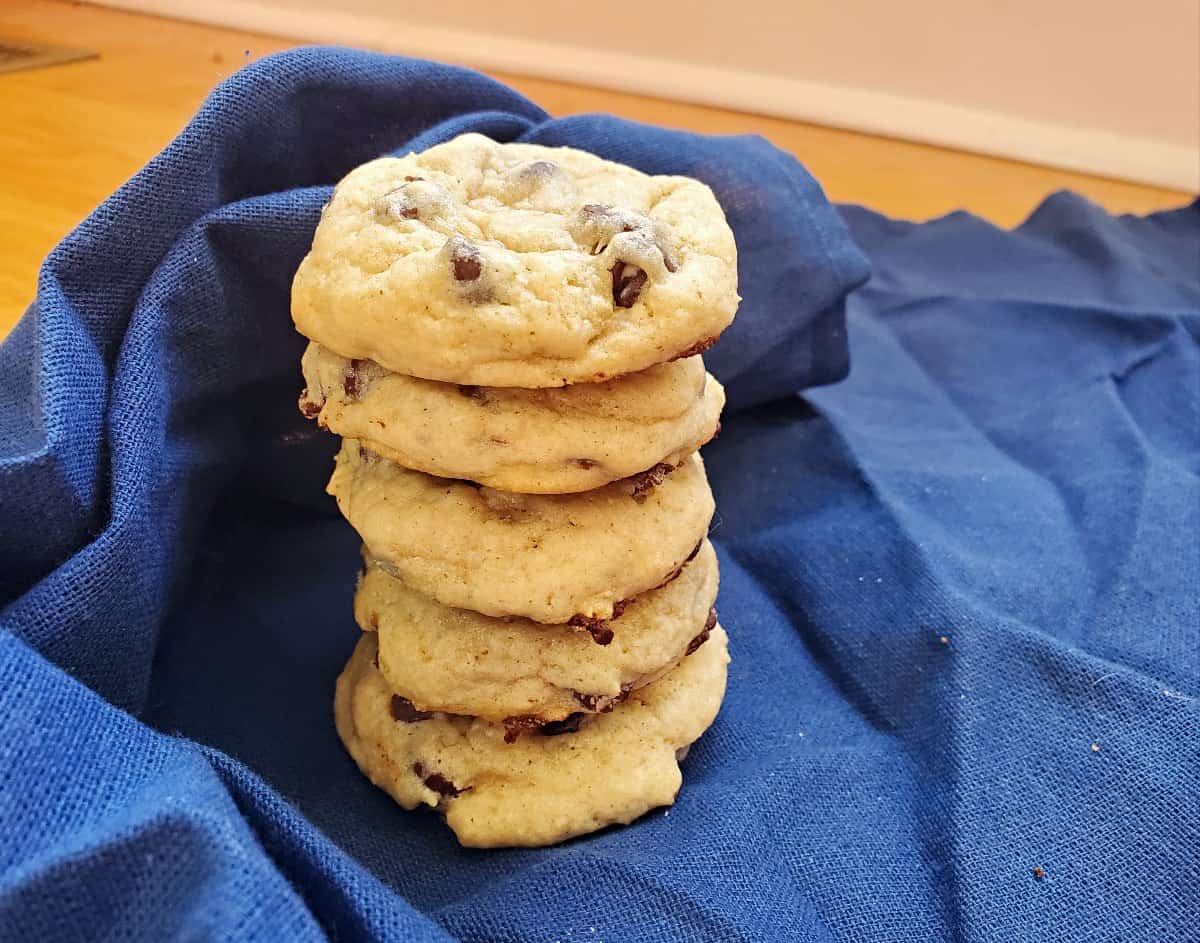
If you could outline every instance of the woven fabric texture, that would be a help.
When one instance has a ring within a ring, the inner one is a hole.
[[[56,940],[882,941],[1156,941],[1197,939],[1200,905],[1200,204],[1146,218],[1112,217],[1072,194],[1056,195],[1011,233],[961,213],[919,226],[831,204],[799,163],[758,137],[708,138],[594,115],[555,120],[514,92],[469,70],[346,50],[304,48],[253,63],[218,88],[178,139],[64,240],[42,267],[35,301],[0,353],[0,940]],[[680,802],[635,824],[541,851],[464,852],[431,813],[404,814],[359,774],[336,740],[331,717],[332,684],[357,635],[350,611],[358,543],[322,491],[335,443],[296,412],[302,342],[289,325],[289,284],[333,184],[358,162],[425,146],[470,129],[501,139],[574,145],[652,172],[693,174],[715,189],[739,241],[742,310],[707,361],[730,395],[723,435],[704,451],[720,510],[712,532],[722,563],[721,617],[733,640],[729,695],[718,721],[687,758]]]

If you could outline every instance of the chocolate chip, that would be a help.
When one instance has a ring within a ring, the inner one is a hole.
[[[537,160],[521,168],[520,173],[520,177],[535,179],[545,179],[551,177],[557,173],[559,169],[557,165],[552,162],[544,160]]]
[[[715,626],[717,621],[717,615],[715,610],[711,608],[703,630],[690,641],[685,651],[685,655],[691,655],[709,639],[712,630]]]
[[[581,724],[587,715],[582,712],[576,712],[561,720],[544,723],[536,730],[541,736],[555,736],[577,732]]]
[[[454,259],[454,276],[457,281],[473,281],[478,279],[482,271],[481,261],[477,258],[467,257]]]
[[[460,282],[470,282],[478,280],[482,273],[482,257],[478,248],[463,238],[456,236],[447,241],[454,279]]]
[[[596,712],[598,706],[607,701],[612,697],[608,695],[592,694],[585,694],[577,691],[572,693],[575,699],[587,710],[591,712]]]
[[[539,718],[528,715],[520,715],[507,718],[502,722],[505,729],[504,743],[514,743],[522,734],[538,729],[542,723]]]
[[[700,354],[712,347],[718,339],[717,335],[699,341],[688,348],[672,357],[671,362]]]
[[[343,387],[346,398],[351,401],[357,400],[365,387],[360,371],[366,365],[367,361],[362,359],[351,359],[343,377]]]
[[[455,786],[449,779],[437,772],[427,773],[421,762],[415,762],[412,768],[414,773],[421,778],[425,786],[443,797],[450,798],[456,797],[464,791]]]
[[[589,632],[596,643],[603,646],[610,644],[614,636],[613,632],[605,620],[581,615],[574,615],[567,624],[577,628],[582,628]]]
[[[630,308],[635,304],[648,280],[646,272],[635,265],[629,264],[618,260],[610,269],[612,277],[612,290],[614,303],[617,307]]]
[[[678,266],[672,255],[668,250],[661,239],[656,239],[656,244],[662,254],[664,265],[666,269],[669,273],[674,273],[678,271]]]
[[[654,223],[652,227],[653,245],[661,255],[665,269],[670,273],[675,273],[678,269],[678,264],[672,249],[672,237],[670,229],[661,223]]]
[[[374,203],[374,212],[383,220],[423,220],[446,216],[453,212],[453,201],[449,192],[439,184],[413,176],[406,176],[405,182],[377,198]]]
[[[560,720],[545,722],[533,715],[520,715],[507,718],[503,721],[505,730],[504,739],[505,743],[512,743],[528,732],[543,736],[556,736],[576,732],[589,714],[582,712],[575,712]]]
[[[698,554],[703,541],[701,539],[681,564],[669,573],[663,581],[654,588],[657,589],[664,587],[679,577],[684,569]]]
[[[597,467],[601,463],[587,458],[577,458],[572,461],[575,465],[585,470]]]
[[[651,468],[628,479],[632,486],[631,495],[636,501],[642,501],[671,474],[675,467],[665,463],[659,463]]]
[[[612,217],[614,210],[612,206],[601,204],[586,204],[581,207],[579,214],[581,221],[588,222],[594,222],[604,220]]]
[[[305,418],[312,419],[316,418],[320,413],[322,407],[322,403],[310,398],[310,392],[306,387],[301,394],[298,405],[300,411]]]
[[[393,694],[390,704],[390,714],[397,722],[414,723],[430,719],[434,714],[416,709],[412,702],[402,696]]]
[[[591,713],[609,713],[619,704],[628,698],[633,689],[632,684],[621,684],[620,694],[614,695],[585,694],[580,692],[572,692],[574,698]]]
[[[588,248],[592,255],[602,254],[616,234],[640,231],[649,234],[651,225],[649,220],[633,212],[608,205],[598,204],[587,204],[582,207],[571,227],[574,238]]]
[[[376,213],[381,216],[402,219],[416,220],[420,217],[420,207],[417,200],[414,200],[405,187],[401,186],[385,193],[375,204]]]

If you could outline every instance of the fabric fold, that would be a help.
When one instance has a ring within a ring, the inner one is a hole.
[[[920,225],[831,205],[802,165],[759,137],[706,137],[594,115],[555,119],[508,88],[469,70],[351,50],[309,48],[265,58],[222,83],[179,137],[50,253],[31,309],[0,349],[0,939],[675,940],[1185,939],[1200,922],[1200,360],[1200,204],[1143,218],[1111,216],[1073,194],[1057,194],[1013,232],[961,213]],[[653,173],[691,173],[715,189],[739,241],[743,308],[707,361],[730,397],[724,432],[704,452],[720,512],[711,536],[723,566],[718,610],[734,641],[728,699],[715,725],[689,754],[679,803],[627,827],[541,851],[464,852],[430,815],[402,815],[354,769],[332,730],[332,682],[358,635],[350,604],[360,549],[323,492],[335,445],[298,415],[300,339],[289,322],[289,284],[332,186],[355,164],[466,132],[588,149]]]

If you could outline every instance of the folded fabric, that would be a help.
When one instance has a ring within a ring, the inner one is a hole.
[[[1071,195],[1058,195],[1011,234],[961,214],[914,226],[848,207],[844,220],[876,270],[873,283],[844,300],[868,270],[841,217],[798,163],[759,138],[707,138],[596,116],[555,120],[507,88],[467,70],[344,50],[303,49],[259,61],[220,86],[182,135],[55,249],[41,272],[36,301],[0,351],[0,939],[443,940],[1185,940],[1200,919],[1200,204],[1144,219],[1111,217]],[[690,173],[714,187],[739,241],[743,307],[707,362],[730,395],[725,432],[705,452],[720,511],[721,617],[735,639],[728,700],[715,726],[691,752],[679,804],[636,823],[547,851],[466,852],[428,815],[404,815],[357,773],[332,731],[332,682],[357,638],[350,602],[359,547],[322,491],[334,447],[296,412],[302,342],[289,327],[288,286],[332,184],[352,166],[384,153],[420,148],[467,130],[594,151],[654,173]]]

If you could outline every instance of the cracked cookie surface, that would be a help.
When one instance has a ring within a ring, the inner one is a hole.
[[[523,493],[565,493],[586,491],[662,464],[676,465],[716,434],[725,397],[721,385],[706,372],[699,356],[660,365],[610,381],[549,389],[528,389],[464,386],[420,379],[390,372],[369,361],[349,360],[312,342],[301,361],[306,387],[300,405],[303,412],[337,435],[365,440],[373,451],[401,465],[441,477],[471,480],[501,490]]]
[[[377,159],[354,170],[337,185],[293,283],[292,315],[299,332],[347,358],[369,359],[394,372],[453,383],[503,387],[551,387],[604,380],[694,353],[717,337],[732,320],[738,303],[736,246],[720,206],[707,186],[686,176],[651,176],[582,151],[525,144],[500,144],[470,133],[412,156]]]
[[[372,633],[364,634],[337,682],[334,709],[338,733],[353,759],[372,782],[408,810],[423,804],[438,809],[463,845],[478,847],[549,845],[614,823],[628,823],[653,808],[673,803],[682,783],[678,757],[713,723],[723,697],[728,663],[727,638],[718,624],[707,641],[662,678],[636,691],[612,712],[596,715],[578,728],[558,735],[533,734],[507,743],[503,726],[472,718],[438,714],[414,718],[393,710],[394,695],[374,661],[378,644]]]

